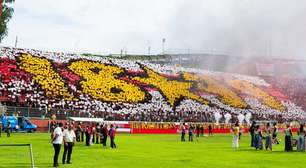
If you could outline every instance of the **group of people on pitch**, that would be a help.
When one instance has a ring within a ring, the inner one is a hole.
[[[204,135],[204,126],[200,124],[191,124],[183,123],[180,125],[181,137],[181,141],[184,142],[186,141],[185,138],[187,131],[188,133],[188,141],[193,142],[194,133],[195,131],[197,139],[201,135],[202,138]],[[212,127],[210,124],[208,127],[208,131],[209,135],[212,135],[213,131],[212,133]]]
[[[83,124],[79,123],[77,129],[76,128],[77,140],[78,142],[82,141],[83,142],[84,141],[83,134],[85,134],[85,142],[86,146],[90,146],[95,143],[98,144],[100,143],[103,144],[103,147],[106,147],[106,145],[108,137],[109,135],[110,141],[110,147],[112,148],[116,148],[115,139],[116,129],[113,124],[111,124],[109,130],[107,124],[95,124],[87,125],[86,127],[82,127],[82,125]]]
[[[254,122],[253,122],[249,129],[249,131],[251,135],[251,147],[253,147],[257,150],[262,150],[264,147],[267,151],[268,150],[272,151],[272,144],[279,144],[279,141],[277,137],[279,131],[276,123],[274,123],[271,127],[270,123],[266,123],[266,125],[262,128]],[[305,151],[306,147],[305,140],[305,131],[304,124],[300,124],[300,127],[297,132],[298,136],[298,140],[293,138],[292,130],[291,126],[287,123],[285,131],[284,129],[285,139],[285,151],[292,151],[294,146],[296,146],[298,151]],[[263,145],[263,141],[265,142]]]
[[[64,143],[64,151],[62,159],[62,163],[65,164],[71,164],[71,158],[73,147],[75,143],[76,139],[76,136],[73,128],[73,124],[69,124],[69,123],[64,126],[63,123],[58,123],[58,124],[51,134],[51,143],[52,143],[54,148],[53,167],[57,167],[59,166],[58,161],[58,159],[61,148],[62,143]],[[66,159],[67,156],[67,161]]]
[[[65,125],[62,123],[55,123],[57,124],[53,124],[51,131],[51,144],[52,142],[54,148],[53,167],[57,167],[59,166],[58,161],[59,154],[61,149],[61,145],[64,144],[64,151],[62,159],[62,164],[71,164],[71,157],[73,149],[73,147],[76,142],[84,141],[84,135],[82,136],[83,129],[81,124],[78,124],[77,128],[75,128],[73,123],[66,123]],[[115,135],[116,131],[114,126],[111,123],[109,131],[106,125],[103,126],[105,127],[99,127],[99,130],[100,129],[107,132],[106,135],[102,132],[100,137],[104,136],[104,139],[99,142],[103,142],[103,146],[106,146],[106,138],[108,134],[110,136],[111,144],[111,148],[116,148],[115,139]],[[90,126],[86,126],[85,130],[84,130],[86,138],[86,145],[89,146],[92,144],[94,138],[92,137],[93,133],[97,128],[93,126],[89,127]],[[98,138],[96,142],[98,143]]]

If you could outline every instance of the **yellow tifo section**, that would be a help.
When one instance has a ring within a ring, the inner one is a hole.
[[[118,74],[125,72],[120,68],[115,66],[107,65],[98,62],[86,61],[80,60],[82,61],[77,61],[70,64],[69,69],[78,75],[84,78],[80,83],[81,84],[82,92],[86,94],[90,95],[94,98],[104,101],[115,102],[125,102],[136,103],[145,100],[145,93],[137,86],[128,83],[122,80],[118,79]],[[94,73],[93,69],[97,69],[98,71]],[[115,92],[111,90],[117,90]]]
[[[160,90],[164,95],[167,99],[171,106],[174,106],[176,101],[177,101],[181,98],[186,98],[198,101],[199,102],[204,104],[208,104],[208,101],[195,94],[191,92],[190,91],[190,87],[191,89],[193,83],[191,82],[185,82],[174,80],[170,80],[165,77],[164,77],[150,69],[146,67],[144,67],[144,71],[147,73],[148,77],[143,77],[145,78],[139,77],[134,77],[133,80],[134,80],[151,85],[152,85]]]
[[[221,101],[224,103],[233,107],[240,108],[245,108],[247,105],[237,94],[218,81],[212,77],[208,75],[199,75],[188,73],[183,73],[184,80],[185,79],[191,81],[195,81],[197,84],[197,89],[200,91],[218,95]]]
[[[266,105],[271,108],[274,109],[281,111],[285,111],[285,107],[280,102],[258,87],[251,83],[247,81],[241,80],[230,80],[228,82],[230,86],[245,94],[252,96],[262,101],[264,105]]]
[[[33,77],[34,82],[36,82],[41,85],[41,87],[45,90],[47,98],[48,97],[52,97],[56,98],[59,97],[63,97],[67,100],[72,100],[73,96],[69,94],[68,89],[69,88],[65,87],[65,83],[57,72],[55,72],[50,61],[44,58],[36,57],[29,54],[22,54],[19,58],[19,67],[34,76]]]

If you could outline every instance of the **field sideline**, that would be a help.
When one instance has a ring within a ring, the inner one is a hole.
[[[293,152],[289,153],[283,152],[284,144],[283,136],[280,145],[273,145],[274,151],[256,151],[249,147],[249,136],[245,134],[240,142],[240,148],[237,152],[231,149],[231,135],[215,135],[212,137],[206,137],[200,138],[198,142],[184,142],[186,143],[179,142],[179,135],[140,135],[118,134],[116,140],[119,149],[105,149],[100,145],[94,145],[90,147],[86,147],[83,143],[76,144],[73,152],[72,161],[72,165],[60,165],[60,167],[71,168],[92,168],[96,167],[111,168],[144,168],[148,167],[153,168],[174,168],[178,167],[203,168],[271,168],[286,168],[290,167],[299,168],[304,168],[306,164],[306,153]],[[8,139],[4,133],[0,139],[0,144],[17,143],[32,143],[33,147],[35,163],[37,168],[52,167],[53,148],[49,141],[50,135],[46,133],[22,134],[14,134]],[[0,147],[0,168],[18,168],[29,167],[30,163],[26,147]],[[62,147],[59,160],[61,161],[63,149]]]

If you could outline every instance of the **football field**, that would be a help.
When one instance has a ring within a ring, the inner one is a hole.
[[[249,147],[250,139],[248,135],[244,135],[240,143],[240,148],[236,151],[231,148],[232,135],[215,135],[211,137],[202,137],[192,142],[180,142],[179,135],[140,135],[118,134],[116,138],[118,149],[104,148],[99,144],[88,147],[81,143],[77,143],[74,148],[71,165],[64,165],[60,164],[60,167],[71,168],[92,168],[96,167],[111,168],[144,168],[148,167],[153,168],[180,168],[178,167],[202,168],[286,168],[290,167],[295,168],[304,168],[306,164],[306,153],[292,152],[289,153],[283,152],[284,145],[284,141],[281,135],[281,145],[273,145],[273,152],[267,151],[257,151]],[[50,142],[50,134],[44,133],[36,133],[30,134],[14,133],[8,139],[4,133],[0,139],[0,143],[5,144],[32,143],[35,162],[35,166],[39,168],[52,167],[53,148]],[[13,168],[30,167],[30,161],[28,147],[0,147],[0,168]],[[62,147],[59,159],[59,163],[61,163],[63,149]]]

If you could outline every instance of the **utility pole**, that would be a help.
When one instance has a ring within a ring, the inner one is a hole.
[[[17,48],[18,40],[18,36],[16,36],[15,43],[15,48]]]
[[[164,37],[162,40],[162,55],[166,54],[165,53],[164,50],[166,39]]]
[[[148,50],[148,55],[150,56],[151,47],[149,45]]]

